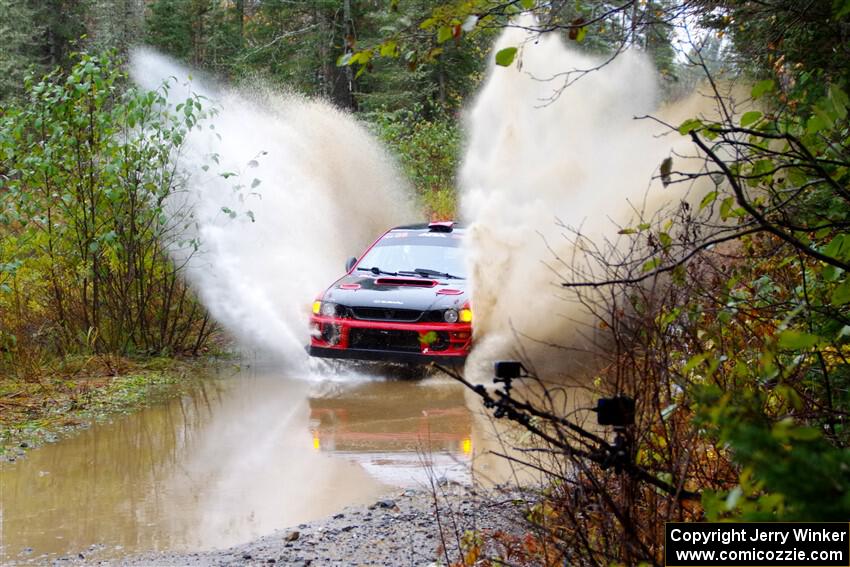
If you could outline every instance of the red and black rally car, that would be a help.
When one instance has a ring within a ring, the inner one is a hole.
[[[465,230],[451,221],[398,227],[389,230],[367,249],[360,259],[352,258],[347,263],[347,274],[332,284],[313,304],[311,320],[312,335],[309,354],[318,357],[386,361],[408,363],[425,363],[433,361],[444,364],[462,364],[471,348],[472,328],[472,313],[465,272],[466,268],[462,241]]]

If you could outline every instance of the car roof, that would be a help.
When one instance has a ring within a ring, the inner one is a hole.
[[[417,223],[414,224],[398,226],[390,229],[390,232],[397,231],[407,231],[438,232],[445,232],[440,230],[432,230],[431,223]],[[465,232],[466,226],[460,223],[452,223],[452,230],[447,232]],[[450,220],[445,222],[451,222]]]

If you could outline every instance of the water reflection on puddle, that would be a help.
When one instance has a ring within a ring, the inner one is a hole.
[[[309,397],[312,445],[316,450],[331,452],[357,462],[375,478],[388,484],[400,486],[427,485],[429,474],[461,482],[469,482],[470,470],[472,417],[464,404],[463,387],[445,379],[434,378],[421,382],[402,382],[394,381],[366,383],[335,394]]]
[[[429,467],[435,476],[463,481],[469,477],[472,420],[464,402],[463,387],[447,379],[431,378],[421,381],[306,382],[287,378],[280,372],[269,368],[227,372],[201,380],[189,395],[89,429],[65,441],[34,450],[18,463],[0,465],[0,562],[35,560],[45,553],[77,553],[96,543],[106,546],[99,558],[133,551],[205,549],[229,546],[278,529],[332,514],[346,505],[370,502],[395,487],[425,484]]]

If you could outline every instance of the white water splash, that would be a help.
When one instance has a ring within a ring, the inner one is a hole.
[[[657,210],[668,201],[686,198],[681,188],[663,189],[651,181],[663,159],[688,142],[679,136],[657,137],[665,128],[649,120],[634,119],[658,110],[659,94],[656,71],[645,55],[629,51],[581,78],[553,98],[554,91],[564,83],[562,79],[543,80],[574,69],[592,69],[604,61],[570,50],[556,34],[538,37],[518,28],[505,30],[493,50],[519,46],[519,62],[508,68],[491,65],[485,84],[467,115],[467,151],[459,176],[463,217],[471,223],[470,244],[474,295],[476,348],[466,370],[481,379],[490,375],[492,360],[517,355],[516,344],[523,343],[540,371],[569,368],[595,340],[596,330],[586,309],[559,285],[565,278],[553,271],[556,256],[568,263],[575,259],[576,250],[561,224],[579,229],[583,236],[596,242],[617,232],[616,223],[627,227],[636,209]],[[564,345],[572,350],[550,349],[546,344]]]
[[[345,259],[358,254],[388,227],[416,219],[410,191],[384,149],[352,116],[324,102],[286,95],[221,90],[210,82],[191,78],[190,70],[151,50],[139,49],[131,55],[131,77],[143,88],[156,89],[169,77],[177,78],[169,93],[169,104],[183,102],[191,90],[212,100],[220,110],[212,121],[215,129],[196,129],[189,135],[178,165],[188,178],[187,202],[193,211],[201,249],[187,261],[187,276],[213,317],[247,347],[284,356],[291,363],[307,361],[303,346],[307,343],[309,306],[316,295],[344,271]]]

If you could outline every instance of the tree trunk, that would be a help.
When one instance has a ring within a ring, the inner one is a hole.
[[[244,0],[236,0],[235,5],[237,21],[238,45],[241,49],[244,44],[244,27],[245,7]]]
[[[356,111],[356,102],[354,96],[354,70],[350,65],[341,68],[336,65],[336,50],[333,49],[326,60],[330,67],[331,89],[331,100],[340,107]],[[333,48],[341,48],[345,53],[353,50],[356,39],[356,31],[353,24],[351,0],[343,0],[342,21],[340,22],[337,14],[334,18],[334,29],[342,29],[342,43],[332,42]]]

